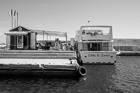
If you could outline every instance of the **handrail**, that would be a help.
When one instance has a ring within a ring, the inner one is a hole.
[[[32,47],[35,47],[31,50],[43,49],[41,50],[47,50],[44,44],[44,46],[41,45],[40,47],[40,44],[38,48],[37,45],[27,45],[22,48],[26,50],[27,50]],[[12,47],[16,47],[16,49],[18,49],[17,46],[19,45],[7,44],[5,48],[8,49],[10,49],[11,45]],[[59,51],[63,50],[61,51],[65,50],[63,51],[69,50],[71,49],[60,49],[58,50],[57,48],[53,47],[50,46],[51,50],[55,50]],[[50,50],[50,49],[49,48],[49,50]]]

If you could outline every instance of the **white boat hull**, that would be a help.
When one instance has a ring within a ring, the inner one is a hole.
[[[114,64],[116,61],[116,52],[110,51],[80,51],[79,54],[80,52],[81,60],[82,60],[84,64],[99,64],[97,63],[101,64],[99,63],[104,64]]]

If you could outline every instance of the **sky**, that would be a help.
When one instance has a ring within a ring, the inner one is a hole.
[[[8,13],[12,10],[10,9],[16,10],[19,14],[19,25],[30,29],[43,30],[56,31],[67,32],[69,38],[74,38],[75,36],[76,30],[80,30],[80,26],[89,25],[105,25],[112,26],[113,28],[113,38],[129,38],[140,39],[140,0],[0,0],[0,42],[6,42],[6,36],[3,34],[11,29],[11,18]],[[90,21],[89,23],[87,22]]]

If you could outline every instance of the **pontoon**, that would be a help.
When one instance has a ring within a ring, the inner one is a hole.
[[[76,52],[75,51],[71,51],[51,50],[38,50],[36,46],[36,35],[38,34],[42,34],[62,36],[67,36],[67,34],[65,33],[55,31],[33,30],[28,29],[21,26],[19,26],[15,28],[4,34],[7,36],[7,49],[3,50],[0,50],[0,74],[7,75],[28,75],[53,76],[84,76],[86,73],[86,68],[79,64],[77,58]]]

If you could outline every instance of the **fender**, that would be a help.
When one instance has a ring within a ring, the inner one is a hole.
[[[78,72],[80,76],[85,76],[87,72],[86,68],[83,66],[79,66]]]

